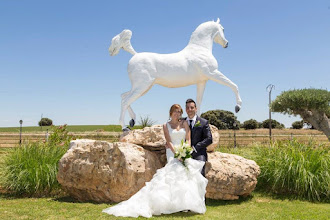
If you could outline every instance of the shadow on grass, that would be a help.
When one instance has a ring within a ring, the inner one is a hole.
[[[330,199],[323,196],[321,201],[312,201],[307,198],[293,194],[289,192],[273,192],[269,190],[258,188],[255,191],[255,192],[263,197],[268,197],[275,200],[280,200],[284,201],[285,200],[292,201],[297,200],[301,201],[314,203],[318,204],[325,203],[325,204],[330,203]]]
[[[62,196],[64,197],[59,197],[51,199],[54,201],[66,203],[86,203],[97,204],[101,204],[104,202],[98,202],[90,200],[84,201],[80,201],[72,197],[68,196]],[[108,202],[105,204],[113,205],[118,203],[114,203]]]
[[[206,199],[206,205],[209,206],[213,207],[218,206],[234,205],[235,203],[235,205],[250,201],[251,200],[253,199],[253,195],[251,195],[244,197],[240,197],[239,199],[235,200],[218,200],[210,199]]]
[[[69,197],[67,193],[66,193],[61,190],[55,190],[51,192],[47,191],[43,192],[40,192],[36,194],[21,193],[15,192],[10,191],[0,186],[0,198],[4,198],[8,200],[17,199],[36,198],[49,198],[53,199],[65,197]]]

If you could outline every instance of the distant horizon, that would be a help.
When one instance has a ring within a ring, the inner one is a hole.
[[[0,97],[1,104],[0,117],[0,127],[19,127],[19,120],[23,119],[23,126],[36,126],[42,115],[53,120],[54,124],[91,125],[117,125],[119,121],[121,102],[121,94],[130,90],[131,86],[127,72],[127,65],[132,55],[122,49],[117,56],[110,57],[108,50],[112,38],[124,29],[132,30],[132,45],[137,52],[173,53],[182,50],[187,44],[193,31],[201,23],[219,18],[230,46],[225,49],[217,44],[213,43],[213,54],[219,65],[219,70],[238,86],[243,103],[240,112],[234,114],[241,123],[252,118],[260,122],[268,119],[268,93],[265,88],[270,84],[276,85],[271,95],[273,101],[282,91],[307,88],[328,89],[330,84],[330,1],[321,0],[316,2],[292,0],[264,1],[260,0],[248,1],[221,1],[209,0],[201,2],[183,1],[146,1],[112,2],[101,0],[96,2],[88,1],[65,1],[47,2],[39,0],[32,1],[0,1],[0,9],[1,29],[3,33],[0,37]],[[171,105],[177,103],[183,106],[187,98],[196,99],[196,86],[171,89],[155,85],[150,91],[131,105],[138,118],[148,116],[159,124],[166,122],[169,117],[168,112]],[[236,103],[232,89],[208,80],[201,107],[201,112],[219,109],[234,112]],[[272,113],[272,118],[284,124],[287,128],[291,127],[292,122],[301,120],[300,116],[290,116],[278,113]],[[126,112],[125,124],[129,123],[130,117]]]

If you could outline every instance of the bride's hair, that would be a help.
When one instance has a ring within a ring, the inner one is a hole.
[[[182,114],[183,114],[183,110],[181,106],[178,104],[173,104],[170,109],[169,114],[170,118],[172,114],[175,110],[179,110],[181,113]]]

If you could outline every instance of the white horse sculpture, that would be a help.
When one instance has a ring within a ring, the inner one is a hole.
[[[130,40],[133,33],[129,30],[124,30],[113,38],[109,50],[111,56],[118,54],[121,47],[133,55],[128,64],[128,73],[132,85],[131,90],[122,94],[120,124],[124,130],[129,130],[125,126],[124,122],[126,109],[131,117],[130,125],[134,127],[136,116],[131,107],[131,104],[140,97],[147,93],[154,84],[158,84],[166,87],[173,88],[188,86],[193,84],[197,84],[197,96],[196,100],[198,115],[200,112],[200,108],[206,83],[209,79],[231,88],[235,94],[237,104],[235,108],[236,113],[240,110],[242,102],[239,93],[238,87],[218,70],[218,64],[212,53],[213,41],[219,44],[225,48],[229,45],[224,35],[224,29],[220,23],[219,17],[216,22],[211,21],[200,24],[193,33],[187,46],[179,52],[170,54],[161,54],[145,52],[141,53],[137,53],[131,45]]]

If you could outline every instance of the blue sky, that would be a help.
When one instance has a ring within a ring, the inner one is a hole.
[[[36,126],[42,115],[51,118],[55,124],[85,125],[90,124],[118,124],[120,112],[120,94],[130,90],[130,83],[126,70],[131,54],[122,50],[117,56],[109,57],[108,48],[112,38],[124,29],[130,29],[133,33],[131,41],[134,48],[137,52],[171,53],[179,51],[185,47],[189,40],[191,34],[199,24],[220,17],[230,47],[223,49],[219,44],[214,44],[213,53],[219,64],[219,70],[238,85],[243,103],[241,111],[236,115],[241,122],[253,118],[261,122],[268,118],[268,95],[266,88],[269,83],[276,85],[271,95],[273,99],[283,91],[297,88],[315,88],[330,89],[330,1],[281,1],[245,1],[241,0],[229,1],[77,1],[18,1],[0,0],[0,127],[18,126],[18,121],[23,118],[24,126]],[[196,86],[171,89],[155,85],[148,93],[131,105],[138,117],[147,115],[160,124],[168,120],[168,110],[173,103],[184,105],[186,98],[196,98]],[[230,88],[209,81],[206,87],[201,112],[217,109],[234,111],[235,97]],[[299,118],[273,113],[272,117],[288,127]],[[130,118],[126,113],[126,124]]]

